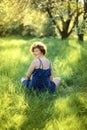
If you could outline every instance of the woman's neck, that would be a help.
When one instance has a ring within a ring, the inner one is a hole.
[[[39,58],[44,58],[44,55],[40,55],[42,56],[39,56]]]

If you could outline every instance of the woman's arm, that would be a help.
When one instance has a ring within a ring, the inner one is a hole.
[[[31,75],[34,70],[36,66],[35,67],[36,63],[34,59],[28,69],[28,70],[26,74],[26,78],[29,79],[30,79]]]

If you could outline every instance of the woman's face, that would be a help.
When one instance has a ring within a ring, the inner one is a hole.
[[[43,56],[43,54],[40,50],[39,48],[35,48],[33,52],[34,57],[39,58],[39,57]]]

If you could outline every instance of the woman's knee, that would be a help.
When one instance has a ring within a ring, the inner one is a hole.
[[[55,77],[57,78],[53,78],[53,80],[57,87],[58,85],[59,87],[60,81],[61,83],[61,78],[59,77]]]
[[[26,81],[26,78],[24,77],[21,78],[21,82],[22,84],[25,79]]]

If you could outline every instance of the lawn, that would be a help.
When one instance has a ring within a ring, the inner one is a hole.
[[[49,38],[31,38],[16,36],[12,36],[10,37],[4,38],[0,38],[0,130],[87,130],[87,74],[87,40],[86,38],[84,43],[79,43],[76,38],[70,38],[66,40],[61,41],[60,39],[51,37]],[[44,42],[47,46],[48,48],[48,52],[46,56],[50,59],[53,65],[54,73],[54,77],[59,76],[62,80],[60,86],[53,95],[48,93],[41,93],[39,94],[34,91],[29,91],[28,89],[21,85],[20,81],[21,77],[25,76],[27,70],[30,64],[34,57],[30,54],[29,49],[30,45],[35,41],[40,41]]]

